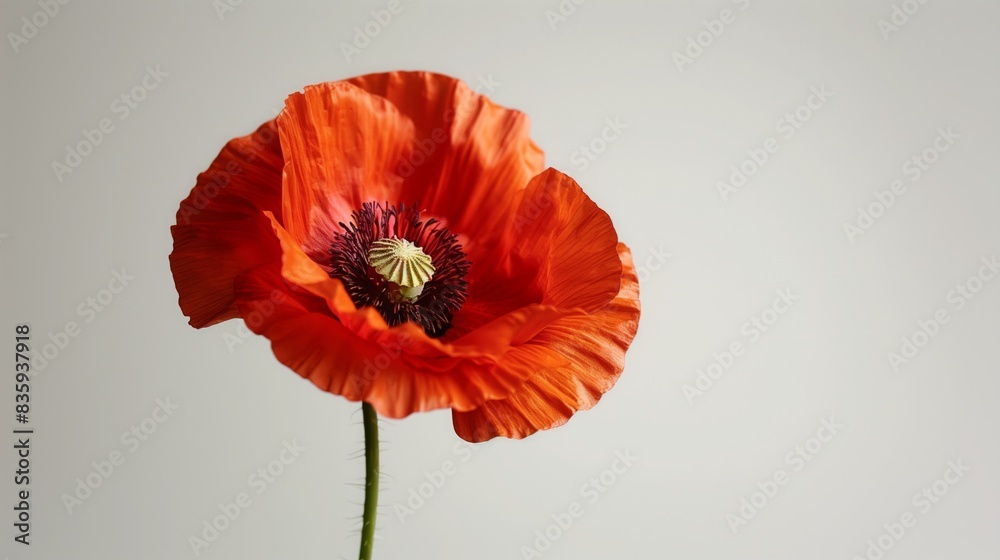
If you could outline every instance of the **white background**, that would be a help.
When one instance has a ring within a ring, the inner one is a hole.
[[[597,407],[556,430],[518,441],[492,441],[469,453],[454,434],[445,410],[383,425],[385,475],[376,558],[519,559],[538,546],[546,559],[874,559],[880,535],[887,559],[995,559],[1000,553],[997,342],[1000,280],[970,280],[1000,248],[996,167],[999,139],[1000,6],[991,1],[896,2],[898,30],[879,27],[893,18],[893,1],[599,2],[574,3],[559,2],[405,2],[385,27],[369,22],[386,4],[246,0],[225,12],[208,0],[151,2],[73,1],[48,18],[34,1],[3,2],[3,194],[0,215],[4,331],[13,356],[13,325],[29,321],[37,350],[74,320],[81,331],[33,376],[31,546],[13,543],[13,438],[0,454],[1,558],[22,559],[319,559],[356,557],[363,468],[359,406],[318,390],[276,362],[264,339],[243,336],[236,321],[194,331],[180,313],[167,261],[176,206],[226,141],[272,117],[288,94],[309,84],[383,70],[424,69],[455,75],[501,104],[526,111],[549,164],[571,174],[611,217],[641,266],[642,319],[623,377]],[[188,541],[242,491],[253,503],[197,557]],[[106,117],[116,126],[73,171],[58,177],[52,166]],[[778,147],[737,192],[723,198],[718,186],[770,137]],[[295,439],[305,449],[260,495],[247,479]],[[948,318],[908,362],[894,369],[888,357],[941,308]],[[116,449],[126,460],[69,513],[64,499]],[[168,397],[177,409],[133,452],[120,438]],[[684,390],[735,341],[746,349],[701,395],[688,399]],[[799,298],[756,340],[742,326],[770,308],[780,288]],[[114,101],[141,84],[149,66],[168,73],[124,118]],[[612,466],[618,452],[638,458],[592,504],[587,484]],[[98,314],[77,312],[123,270],[135,278]],[[948,126],[959,137],[914,181],[913,164]],[[951,460],[969,468],[932,503],[913,496],[943,478]],[[788,481],[753,513],[741,501],[765,501],[761,489],[780,470]],[[13,379],[0,383],[4,424],[14,428]],[[881,212],[875,196],[898,178],[907,190]],[[873,204],[878,217],[852,239],[843,229]],[[350,58],[342,50],[366,24],[378,33]],[[48,21],[15,49],[10,34],[23,34],[24,17]],[[576,501],[584,513],[565,530],[549,526]],[[980,291],[959,310],[952,289],[967,282]],[[611,143],[598,142],[608,118],[628,126]],[[447,460],[457,467],[437,489],[424,484]],[[804,120],[789,138],[778,121],[797,109]],[[604,151],[592,161],[574,152],[591,143]],[[833,93],[805,110],[813,86]],[[422,491],[429,496],[408,515],[400,508]],[[908,512],[916,525],[884,536]],[[797,445],[815,450],[806,464],[794,460]],[[832,417],[841,427],[832,438],[819,427]]]

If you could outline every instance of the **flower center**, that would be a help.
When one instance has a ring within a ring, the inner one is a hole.
[[[425,283],[431,279],[435,270],[430,257],[410,241],[393,237],[374,240],[368,255],[369,264],[386,280],[390,282],[390,298],[396,301],[415,301],[421,294]]]
[[[357,307],[374,307],[391,327],[409,321],[419,324],[430,337],[441,337],[450,326],[453,315],[466,300],[468,284],[465,279],[470,266],[458,238],[434,218],[422,221],[416,208],[369,202],[353,213],[351,224],[339,223],[342,231],[334,233],[331,249],[330,276],[340,280]]]

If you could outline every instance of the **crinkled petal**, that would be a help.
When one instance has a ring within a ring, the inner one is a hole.
[[[457,434],[468,441],[479,442],[495,437],[522,438],[539,431],[563,425],[576,411],[589,409],[614,385],[623,370],[625,354],[637,331],[640,312],[637,276],[630,252],[624,244],[619,244],[618,249],[623,265],[620,290],[616,298],[595,313],[571,316],[558,320],[535,336],[530,342],[510,352],[500,363],[499,369],[537,368],[538,373],[530,378],[514,395],[506,399],[488,402],[471,412],[453,411],[453,422]],[[551,366],[557,356],[565,358],[564,364]]]
[[[385,98],[371,94],[347,82],[332,82],[310,86],[288,97],[284,111],[278,116],[278,126],[285,159],[283,191],[283,225],[308,255],[316,262],[327,263],[330,257],[329,251],[334,232],[340,231],[339,223],[350,221],[351,213],[370,201],[398,200],[398,187],[390,173],[413,138],[413,125]]]
[[[513,394],[531,372],[495,368],[500,356],[507,351],[517,333],[524,333],[526,320],[515,313],[501,319],[483,332],[483,338],[460,349],[429,338],[417,326],[405,324],[383,331],[374,339],[361,338],[329,313],[324,300],[296,286],[283,277],[279,266],[263,265],[241,275],[236,282],[239,308],[251,330],[270,339],[275,356],[283,363],[322,389],[353,400],[370,402],[381,415],[398,419],[415,412],[449,407],[460,410],[471,410],[489,400]]]
[[[472,263],[468,278],[470,289],[468,301],[455,316],[454,336],[474,330],[491,318],[517,307],[536,303],[591,312],[602,307],[619,293],[622,264],[618,254],[618,238],[610,217],[589,198],[572,178],[550,167],[531,180],[517,210],[505,228],[509,246],[497,245],[495,259]]]
[[[448,76],[426,72],[389,72],[355,77],[348,82],[388,100],[415,125],[415,136],[409,149],[393,170],[402,184],[398,201],[405,204],[417,203],[420,209],[444,221],[452,231],[463,235],[467,251],[475,261],[480,250],[487,255],[515,209],[529,180],[543,170],[544,154],[530,138],[530,121],[524,113],[497,105],[459,80]],[[489,79],[484,84],[492,90],[494,83]]]
[[[240,315],[234,301],[233,281],[237,275],[264,262],[275,260],[279,254],[276,240],[261,210],[270,210],[281,219],[281,173],[283,162],[276,125],[272,121],[262,125],[255,133],[229,141],[207,170],[199,175],[190,194],[181,204],[176,216],[176,224],[171,228],[174,244],[169,258],[182,312],[189,317],[191,326],[202,328]]]

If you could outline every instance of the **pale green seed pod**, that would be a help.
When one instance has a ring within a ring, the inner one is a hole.
[[[379,274],[398,288],[398,294],[401,299],[412,301],[418,297],[422,291],[424,284],[432,279],[435,270],[430,257],[410,241],[393,237],[380,239],[373,242],[368,255],[369,263],[375,270]]]

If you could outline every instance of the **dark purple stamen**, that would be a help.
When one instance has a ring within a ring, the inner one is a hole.
[[[331,276],[340,280],[358,308],[369,306],[374,307],[391,327],[409,321],[419,324],[430,337],[441,337],[451,325],[453,315],[466,300],[468,284],[465,279],[470,266],[456,235],[451,233],[436,218],[421,222],[417,208],[370,202],[363,204],[361,209],[352,213],[352,224],[339,223],[343,232],[336,232],[331,247]],[[392,297],[394,286],[369,266],[368,257],[373,241],[393,237],[409,240],[422,249],[432,260],[435,269],[432,279],[425,283],[421,294],[413,301],[393,301],[400,299]]]

